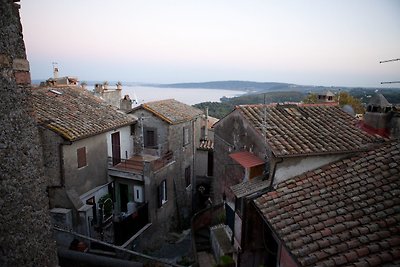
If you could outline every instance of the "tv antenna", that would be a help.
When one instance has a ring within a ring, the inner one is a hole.
[[[379,62],[380,64],[385,63],[391,62],[400,61],[400,58],[396,58],[394,59],[384,60]],[[381,82],[381,84],[393,84],[400,83],[400,81],[388,81],[384,82]]]

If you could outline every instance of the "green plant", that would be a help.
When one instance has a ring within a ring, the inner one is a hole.
[[[112,215],[113,209],[113,202],[110,194],[106,194],[99,199],[98,203],[100,208],[103,208],[105,218],[106,217],[108,217]]]

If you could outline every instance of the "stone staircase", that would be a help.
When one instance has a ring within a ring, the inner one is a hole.
[[[209,228],[201,228],[195,232],[195,239],[197,252],[205,251],[207,252],[211,252],[210,233]]]

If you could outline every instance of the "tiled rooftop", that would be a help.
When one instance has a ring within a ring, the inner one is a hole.
[[[262,190],[267,188],[270,184],[270,180],[264,179],[262,179],[264,178],[260,176],[251,179],[247,181],[240,183],[230,187],[236,197],[239,198],[252,194],[256,192],[260,192]]]
[[[69,141],[73,141],[108,131],[117,128],[134,123],[135,119],[130,116],[120,112],[113,108],[104,104],[100,99],[94,96],[89,92],[83,89],[76,87],[58,87],[56,88],[36,88],[32,90],[32,98],[34,109],[34,116],[38,123],[54,131]]]
[[[304,154],[339,153],[362,150],[369,143],[373,142],[377,138],[368,134],[356,127],[357,120],[343,111],[338,106],[328,106],[324,105],[310,106],[283,106],[253,105],[244,105],[236,107],[258,132],[263,133],[263,121],[265,116],[266,134],[267,142],[275,156],[292,156]]]
[[[393,266],[400,266],[400,143],[391,143],[353,158],[345,159],[299,176],[279,184],[276,190],[265,194],[255,200],[255,204],[280,238],[302,266],[384,266],[389,263]]]
[[[180,102],[173,99],[166,99],[168,100],[155,101],[142,104],[140,107],[133,109],[137,109],[141,107],[151,112],[157,116],[164,120],[170,124],[180,124],[178,123],[189,121],[196,117],[197,117],[204,113],[200,110],[189,105]]]

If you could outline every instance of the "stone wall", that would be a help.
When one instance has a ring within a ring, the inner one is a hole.
[[[1,127],[0,134],[0,258],[0,266],[57,266],[57,259],[55,243],[52,238],[46,191],[47,182],[44,177],[42,156],[38,130],[30,115],[32,111],[30,97],[30,80],[29,65],[26,56],[19,14],[19,5],[10,0],[0,0],[0,123]]]
[[[227,201],[233,203],[235,198],[230,188],[232,186],[242,182],[245,175],[245,168],[239,164],[230,157],[229,154],[241,151],[250,151],[261,159],[266,159],[265,145],[261,142],[262,138],[260,134],[240,115],[238,110],[236,110],[218,122],[214,128],[215,133],[214,150],[214,175],[215,179],[213,184],[214,196],[213,203],[219,203],[223,200],[223,195],[226,195]]]

